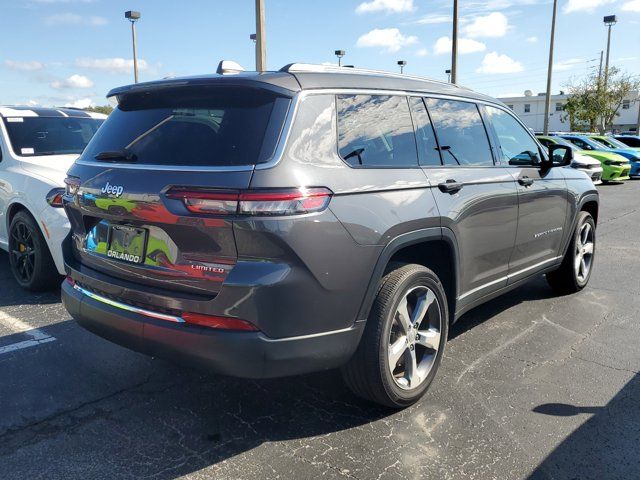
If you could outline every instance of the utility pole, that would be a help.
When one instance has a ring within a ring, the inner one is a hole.
[[[451,73],[451,83],[456,84],[457,82],[457,62],[458,40],[458,0],[453,0],[453,20],[452,43],[452,50]]]
[[[255,0],[256,20],[256,42],[255,46],[256,62],[256,71],[261,72],[266,71],[266,43],[265,20],[264,0]]]
[[[617,17],[614,15],[604,16],[604,22],[608,29],[608,36],[607,45],[605,66],[604,73],[604,90],[606,93],[607,89],[609,71],[610,52],[611,40],[611,36],[612,26],[617,23]]]
[[[602,50],[601,49],[600,56],[599,70],[598,77],[598,87],[599,87],[601,80],[602,82],[602,77],[603,61],[604,51]]]
[[[131,22],[132,32],[133,55],[134,77],[134,82],[138,84],[138,74],[137,53],[137,49],[136,32],[135,23],[139,20],[141,16],[140,12],[134,11],[125,11],[125,18]]]
[[[551,30],[549,52],[549,59],[547,81],[547,85],[545,103],[545,109],[544,126],[543,131],[544,135],[548,135],[549,127],[549,120],[551,101],[552,74],[553,66],[555,31],[557,11],[557,0],[554,0],[553,7],[552,21]]]

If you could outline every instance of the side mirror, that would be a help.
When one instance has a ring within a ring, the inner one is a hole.
[[[548,149],[549,153],[549,159],[546,163],[545,167],[549,168],[557,166],[567,166],[572,164],[573,158],[573,150],[569,146],[561,145],[550,145]]]

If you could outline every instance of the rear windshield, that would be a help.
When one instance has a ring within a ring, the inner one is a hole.
[[[36,156],[70,154],[80,154],[89,142],[103,122],[103,119],[67,117],[14,117],[3,119],[14,151],[18,156]]]
[[[268,91],[256,88],[219,87],[190,87],[131,95],[124,97],[87,148],[83,158],[89,160],[102,157],[117,162],[125,157],[131,162],[138,164],[186,166],[237,166],[250,165],[267,161],[272,155],[282,128],[290,100]],[[123,157],[118,159],[114,152],[123,152]]]

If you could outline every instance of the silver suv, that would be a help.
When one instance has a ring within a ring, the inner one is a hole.
[[[70,313],[84,327],[112,341],[145,353],[206,367],[215,372],[244,377],[273,377],[341,367],[346,381],[356,394],[384,405],[402,408],[418,400],[431,384],[443,354],[449,325],[470,309],[544,273],[556,292],[576,292],[586,286],[592,271],[599,194],[585,173],[562,167],[572,162],[571,148],[551,146],[549,155],[509,109],[495,100],[454,85],[380,72],[291,64],[277,72],[218,75],[165,80],[118,88],[109,93],[119,104],[68,173],[65,206],[73,229],[65,258],[68,277],[63,287],[63,300]]]

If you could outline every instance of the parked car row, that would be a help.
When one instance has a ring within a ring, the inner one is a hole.
[[[540,142],[547,147],[551,145],[570,145],[574,152],[574,158],[590,157],[598,161],[602,167],[601,179],[605,182],[619,182],[640,177],[640,147],[629,145],[635,143],[640,146],[640,137],[628,135],[619,136],[572,133],[554,133],[547,136],[536,135]],[[585,170],[593,179],[597,174],[592,167],[580,166],[577,161],[573,167]]]

